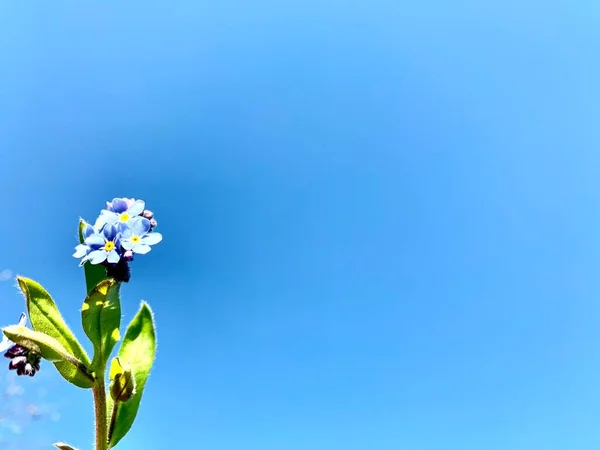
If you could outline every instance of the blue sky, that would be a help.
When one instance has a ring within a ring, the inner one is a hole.
[[[117,196],[142,197],[157,215],[164,241],[134,263],[132,281],[123,290],[124,322],[131,319],[142,298],[152,304],[158,324],[159,354],[136,425],[117,448],[124,450],[187,446],[217,450],[482,450],[586,450],[600,444],[600,332],[600,197],[599,7],[592,2],[455,1],[389,2],[241,2],[70,2],[4,2],[0,18],[0,187],[6,206],[0,229],[3,240],[0,267],[36,279],[52,293],[82,340],[78,310],[85,294],[83,274],[71,256],[79,216],[92,220],[105,201]],[[21,435],[0,421],[0,440],[29,449],[61,439],[86,450],[93,440],[91,393],[66,386],[48,363],[37,377],[25,380],[0,376],[2,392],[18,381],[23,395],[4,398],[1,410],[22,426]],[[0,323],[16,321],[24,305],[11,280],[0,282]],[[21,412],[29,402],[40,406],[43,418],[32,422]]]

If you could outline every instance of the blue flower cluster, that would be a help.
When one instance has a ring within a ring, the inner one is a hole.
[[[116,198],[107,203],[107,207],[101,211],[94,225],[85,222],[82,230],[83,242],[75,247],[74,258],[81,258],[80,266],[88,262],[94,265],[100,264],[106,266],[109,274],[119,268],[124,269],[126,274],[118,277],[123,281],[129,281],[128,262],[132,261],[135,254],[146,254],[151,250],[151,246],[159,243],[162,239],[162,234],[153,231],[157,224],[153,213],[145,208],[145,201],[123,198]],[[116,270],[118,274],[124,270]]]

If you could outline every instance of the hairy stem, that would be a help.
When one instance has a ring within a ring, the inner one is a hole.
[[[110,443],[113,434],[117,416],[118,412],[118,408],[120,404],[119,400],[114,400],[111,416],[110,422],[108,430],[108,442]]]
[[[93,391],[95,410],[95,422],[96,444],[96,450],[108,450],[107,423],[107,410],[106,393],[104,375],[104,369],[100,372],[102,377],[98,377],[94,386]]]

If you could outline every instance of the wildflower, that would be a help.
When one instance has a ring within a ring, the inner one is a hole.
[[[92,251],[100,249],[104,244],[102,238],[99,239],[98,237],[100,233],[91,225],[84,221],[84,226],[82,232],[84,242],[80,244],[75,247],[75,252],[72,256],[76,258],[83,258],[79,265],[82,266],[86,262],[88,254]]]
[[[118,263],[121,257],[120,253],[121,249],[120,242],[120,233],[118,233],[115,225],[110,224],[106,224],[100,233],[96,233],[89,236],[85,241],[86,245],[87,245],[94,249],[83,258],[82,262],[90,261],[91,264],[100,264],[106,261],[109,263]]]
[[[4,355],[7,358],[11,359],[9,366],[9,370],[16,370],[18,376],[26,375],[33,377],[40,368],[41,356],[26,348],[17,344],[15,344],[8,349]]]
[[[144,212],[145,204],[144,200],[139,200],[123,198],[116,198],[111,202],[107,202],[107,209],[102,210],[98,219],[96,226],[100,229],[106,224],[116,225],[119,231],[123,231],[127,226],[129,221],[133,218],[140,215]]]
[[[85,221],[82,231],[83,242],[76,246],[73,257],[81,258],[80,267],[87,262],[96,265],[103,265],[106,269],[106,276],[121,282],[129,282],[131,275],[129,264],[134,258],[135,254],[145,254],[152,250],[150,246],[162,242],[162,235],[152,231],[158,224],[152,211],[145,209],[145,201],[132,198],[115,198],[110,202],[106,202],[106,209],[101,210],[100,214],[93,226]]]
[[[138,254],[145,254],[152,250],[150,246],[159,243],[162,239],[162,234],[155,232],[150,232],[150,220],[143,217],[136,217],[130,221],[129,228],[125,229],[122,234],[121,245],[127,251],[131,251]]]
[[[9,370],[16,370],[18,376],[26,375],[33,377],[40,368],[41,356],[30,350],[18,344],[15,344],[9,340],[5,335],[3,339],[0,343],[0,352],[6,351],[4,354],[5,357],[12,360],[9,364]],[[26,317],[25,313],[22,313],[18,324],[20,326],[25,326],[26,322]]]
[[[129,198],[116,198],[111,202],[106,202],[107,208],[105,208],[109,211],[115,211],[115,206],[113,206],[113,205],[116,201],[117,205],[124,201],[126,208],[130,208],[135,202],[136,200],[133,198],[127,199]],[[120,206],[116,206],[117,208]]]

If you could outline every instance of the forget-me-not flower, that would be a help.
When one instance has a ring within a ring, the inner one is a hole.
[[[151,250],[151,246],[162,241],[162,235],[152,231],[158,225],[153,212],[145,209],[145,201],[132,198],[115,198],[110,202],[106,202],[106,209],[102,209],[93,226],[83,220],[82,242],[76,246],[73,257],[80,258],[80,267],[87,262],[106,267],[106,276],[122,282],[128,282],[131,276],[129,263],[133,261],[135,254],[146,254]]]
[[[150,246],[159,243],[162,239],[162,234],[155,232],[150,232],[151,225],[149,220],[143,217],[136,217],[130,221],[127,228],[122,232],[121,245],[127,251],[131,251],[138,254],[145,254],[152,250]]]
[[[80,244],[75,247],[75,252],[72,256],[76,258],[83,258],[87,256],[91,251],[96,250],[100,248],[104,245],[103,240],[93,237],[100,234],[94,227],[86,222],[84,222],[84,226],[82,230],[82,234],[84,242]],[[80,267],[85,263],[86,259],[85,259],[80,262]]]
[[[115,225],[107,223],[103,228],[101,233],[94,233],[85,239],[85,245],[89,246],[92,250],[83,258],[82,263],[88,261],[92,264],[100,264],[106,261],[113,264],[118,263],[121,257],[120,253],[121,251],[120,238],[121,236]]]
[[[117,226],[118,231],[124,231],[127,227],[130,220],[143,213],[145,206],[145,202],[142,200],[138,200],[123,198],[115,198],[111,203],[107,202],[107,209],[102,210],[96,224],[96,228],[101,229],[106,224],[111,224]]]

